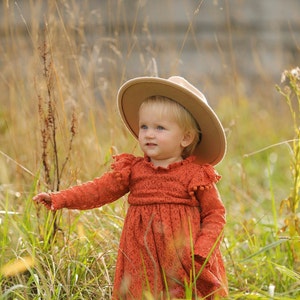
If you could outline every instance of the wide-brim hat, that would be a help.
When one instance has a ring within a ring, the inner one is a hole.
[[[118,108],[122,119],[129,130],[135,138],[138,138],[139,126],[139,109],[142,102],[149,97],[154,96],[163,96],[171,99],[182,105],[194,117],[200,128],[202,136],[201,141],[196,147],[192,154],[196,156],[197,163],[201,164],[208,163],[214,165],[218,164],[224,157],[226,150],[226,139],[223,127],[219,119],[208,103],[204,95],[195,87],[182,77],[178,76],[173,76],[167,79],[156,77],[140,77],[129,80],[122,85],[118,92]]]

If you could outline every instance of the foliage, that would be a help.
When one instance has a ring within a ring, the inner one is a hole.
[[[280,230],[283,232],[287,232],[291,240],[291,249],[294,261],[295,270],[300,271],[300,214],[299,210],[300,198],[300,68],[298,67],[291,70],[282,72],[282,80],[283,88],[277,86],[277,89],[284,98],[288,106],[293,121],[294,137],[291,148],[291,178],[292,182],[291,187],[290,194],[287,199],[282,200],[280,206],[280,211],[285,214],[284,227]]]

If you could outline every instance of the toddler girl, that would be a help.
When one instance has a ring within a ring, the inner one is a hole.
[[[128,193],[129,206],[120,242],[113,291],[113,299],[143,299],[147,291],[156,299],[186,298],[187,287],[193,290],[193,297],[205,297],[212,300],[217,296],[227,296],[227,282],[224,266],[219,247],[225,223],[225,210],[215,185],[220,178],[213,166],[222,160],[226,149],[226,141],[223,128],[217,116],[209,106],[203,94],[182,77],[174,76],[167,79],[152,77],[141,77],[130,80],[121,87],[118,94],[118,105],[121,116],[126,126],[137,139],[145,157],[137,157],[130,154],[115,155],[111,171],[92,181],[57,193],[40,193],[33,199],[43,204],[49,209],[56,210],[64,208],[85,210],[98,207],[116,200]]]

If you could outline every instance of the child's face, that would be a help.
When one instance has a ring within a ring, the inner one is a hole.
[[[179,126],[175,120],[171,116],[166,113],[158,113],[152,108],[146,106],[142,106],[139,115],[139,135],[138,137],[140,146],[142,150],[151,160],[155,166],[167,166],[171,163],[183,160],[182,159],[182,152],[185,147],[188,146],[184,131]]]

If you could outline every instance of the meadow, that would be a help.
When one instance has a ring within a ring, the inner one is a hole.
[[[84,22],[72,19],[72,10],[79,7],[70,7],[63,1],[69,17],[67,24],[56,2],[48,1],[48,12],[41,23],[36,16],[42,11],[43,1],[29,2],[32,19],[28,20],[22,18],[22,10],[8,1],[3,1],[3,11],[1,39],[0,110],[0,299],[110,299],[118,243],[127,206],[125,197],[112,204],[89,211],[61,211],[53,213],[33,203],[32,196],[41,191],[57,191],[94,178],[109,170],[112,155],[124,152],[140,154],[137,143],[125,129],[118,115],[115,101],[118,88],[128,77],[126,61],[131,52],[129,48],[125,54],[116,32],[115,38],[101,40],[97,47],[92,47],[85,32]],[[218,187],[227,210],[227,224],[222,248],[228,276],[230,294],[228,299],[300,299],[300,229],[299,196],[300,182],[300,69],[295,66],[286,70],[278,70],[278,82],[271,84],[269,94],[277,94],[268,100],[264,84],[257,86],[251,95],[245,94],[237,86],[234,91],[223,88],[222,95],[213,106],[223,123],[228,141],[227,157],[216,167],[222,178]],[[136,76],[157,74],[157,60],[144,55],[139,41],[134,40],[134,45],[141,48],[139,59],[143,69]],[[12,19],[19,17],[22,29],[12,26]],[[116,59],[106,58],[104,49],[108,49],[114,53]],[[216,88],[212,81],[205,83],[207,91]],[[128,28],[127,39],[133,39],[132,29]],[[240,82],[248,80],[239,74],[235,74]],[[197,85],[196,78],[187,78]]]

